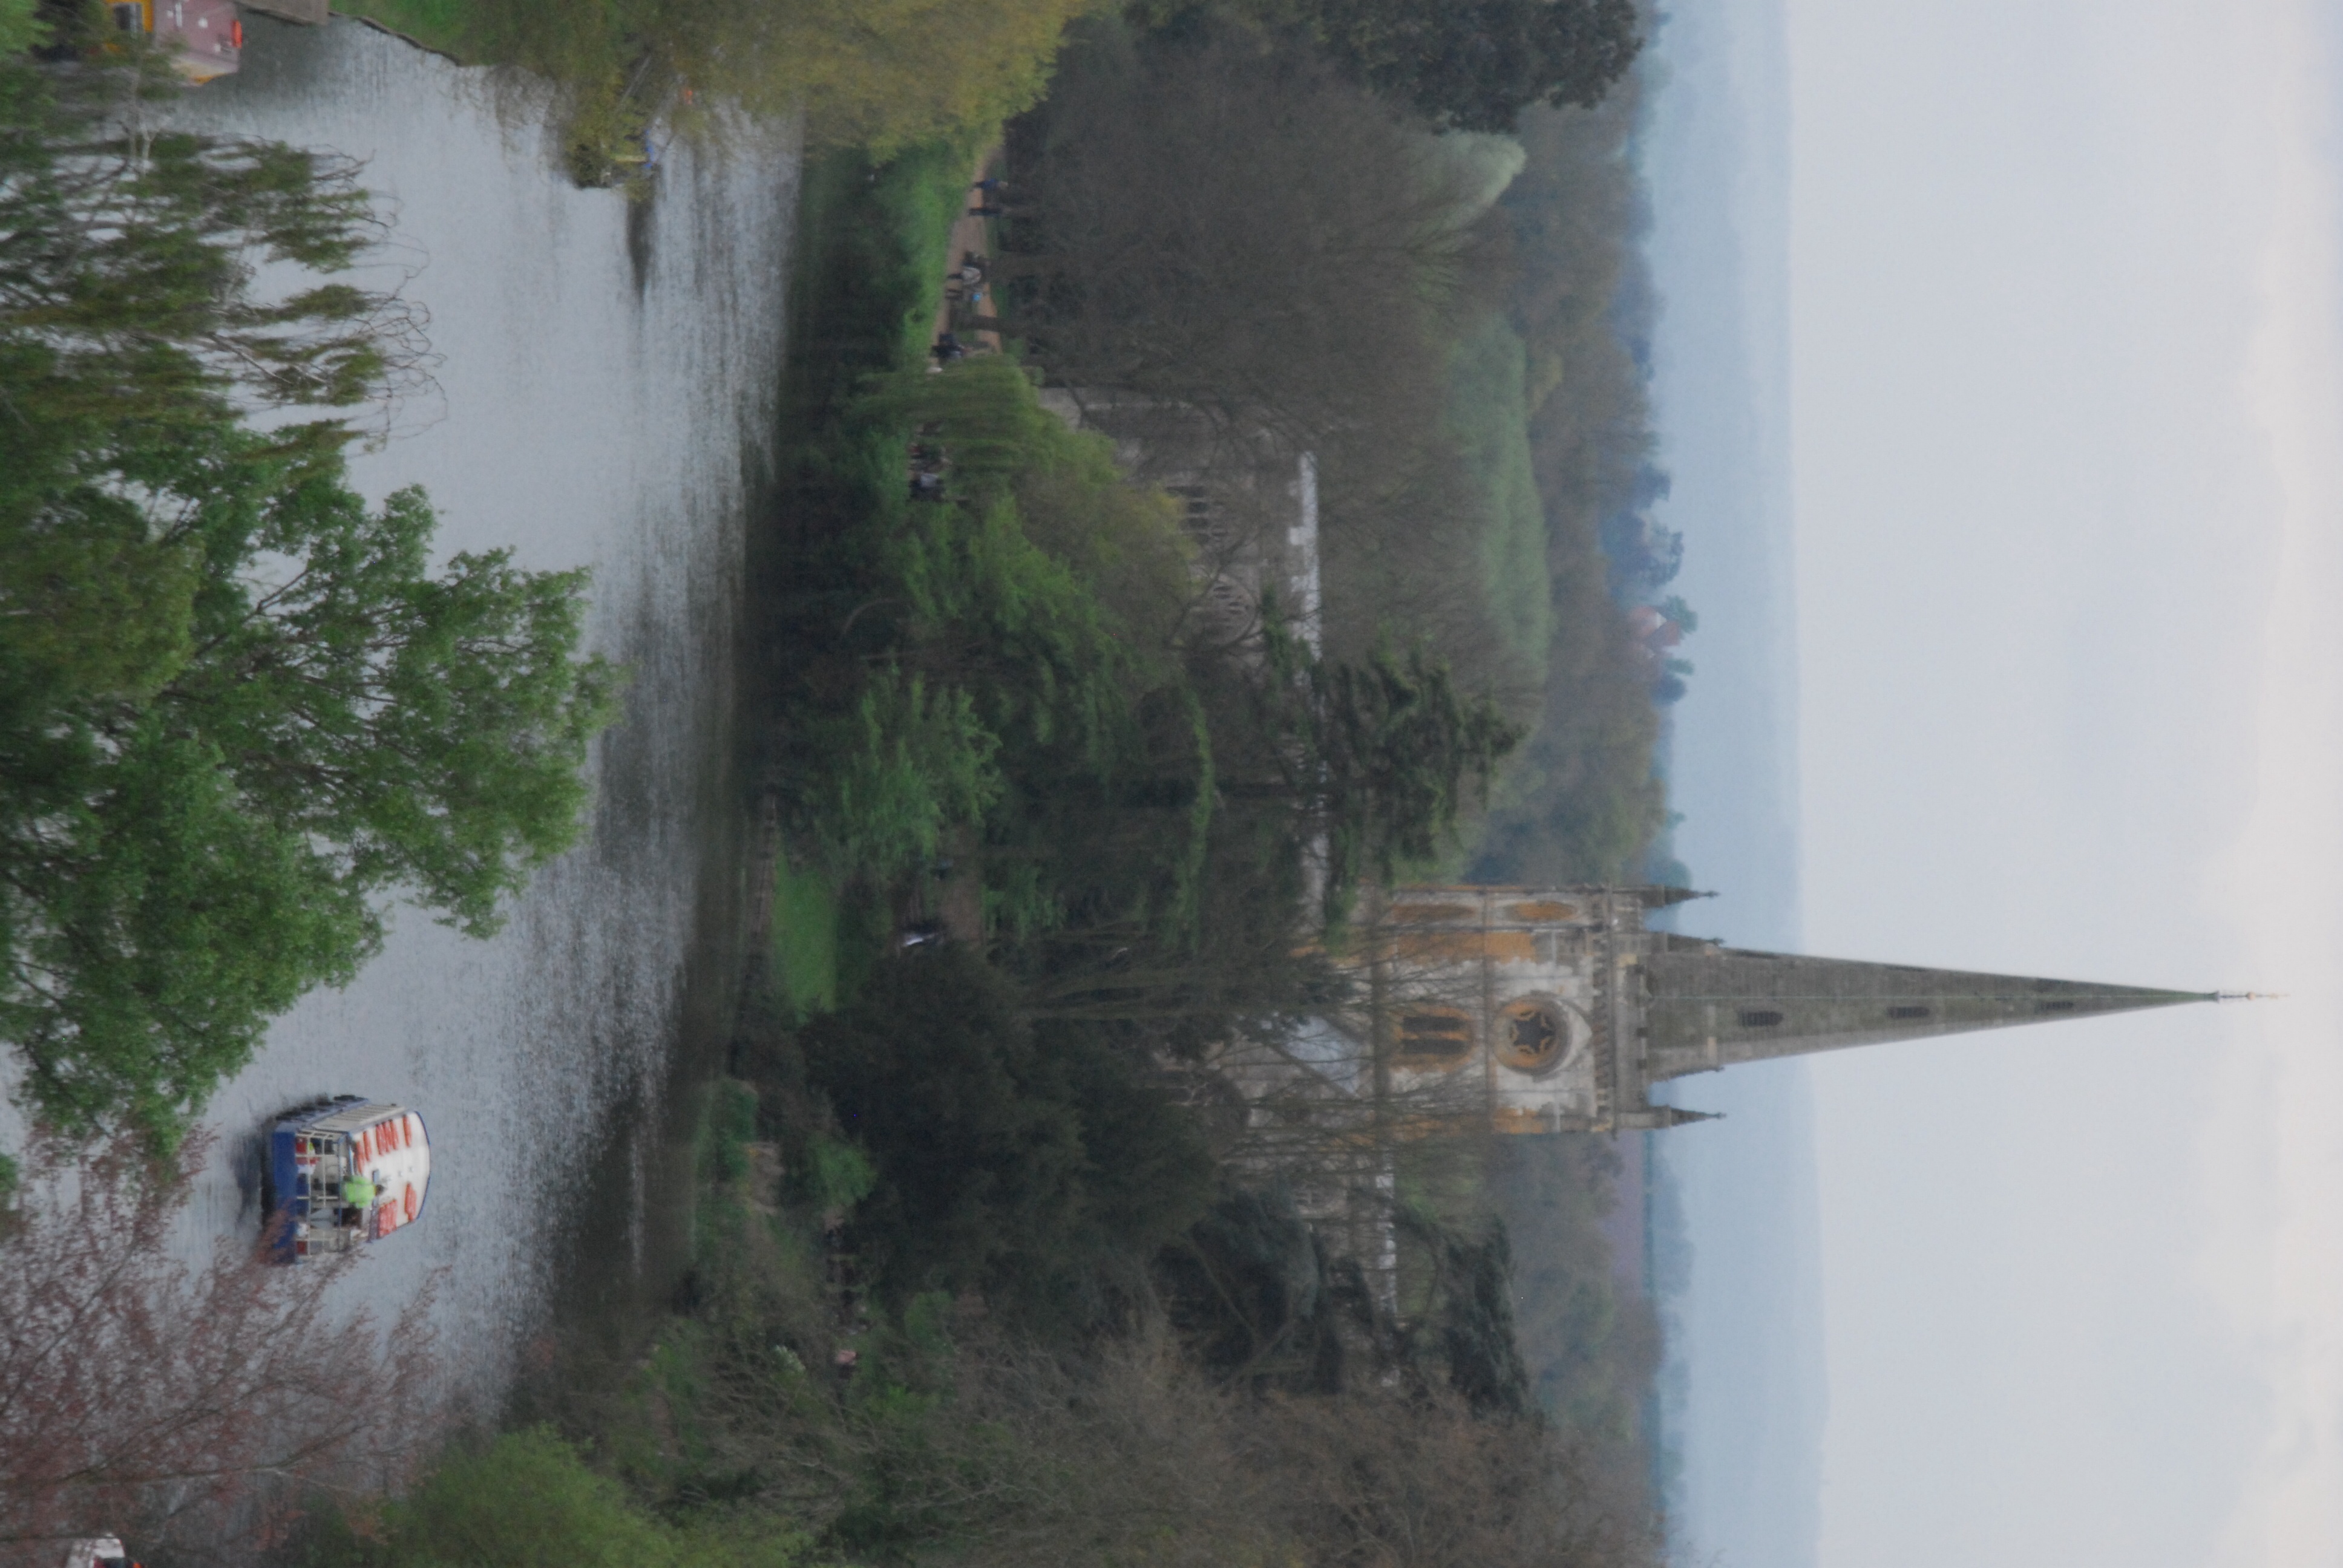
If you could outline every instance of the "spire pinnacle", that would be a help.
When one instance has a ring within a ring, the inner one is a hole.
[[[2217,1000],[2221,995],[1758,952],[1664,939],[1642,964],[1647,1076],[1654,1081],[1750,1061],[1891,1041]]]

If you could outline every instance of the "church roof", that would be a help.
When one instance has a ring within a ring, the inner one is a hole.
[[[2212,1000],[2214,994],[1807,957],[1731,949],[1677,937],[1643,959],[1645,1076],[1652,1081],[1743,1062],[1835,1049]]]

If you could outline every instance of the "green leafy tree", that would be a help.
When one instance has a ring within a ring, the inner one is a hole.
[[[447,1447],[418,1485],[394,1500],[322,1497],[313,1502],[308,1518],[297,1527],[296,1546],[277,1557],[321,1568],[677,1568],[717,1562],[746,1568],[790,1568],[809,1560],[807,1539],[783,1518],[749,1509],[652,1507],[618,1481],[595,1470],[578,1448],[547,1426],[531,1426],[488,1439],[460,1441]]]
[[[1485,132],[1513,132],[1523,110],[1535,104],[1594,106],[1632,64],[1642,45],[1633,0],[1318,0],[1312,9],[1317,32],[1338,59],[1378,91],[1404,103],[1444,128]]]
[[[31,1105],[61,1131],[85,1132],[125,1121],[163,1142],[247,1056],[266,1020],[316,984],[345,982],[380,940],[377,894],[400,890],[475,935],[495,930],[498,900],[575,838],[587,789],[579,775],[588,739],[610,716],[615,675],[603,661],[578,659],[584,574],[518,572],[504,552],[457,556],[437,575],[426,569],[433,517],[417,491],[370,510],[342,483],[336,457],[270,455],[257,437],[232,435],[162,492],[189,505],[156,540],[196,582],[175,668],[148,664],[136,686],[114,678],[102,652],[62,664],[41,657],[50,632],[32,617],[0,623],[0,1032],[25,1054]],[[50,518],[0,518],[0,547],[41,539]],[[70,598],[78,585],[53,577],[44,588]]]
[[[13,55],[33,47],[44,40],[46,31],[39,17],[36,0],[0,0],[0,55]]]
[[[996,738],[980,723],[967,692],[950,689],[931,690],[922,677],[885,667],[874,673],[849,714],[814,727],[809,748],[823,757],[816,818],[840,862],[873,875],[892,876],[935,854],[941,833],[950,824],[975,819],[1000,793]]]
[[[421,351],[398,302],[333,281],[370,239],[367,201],[342,167],[284,146],[185,136],[150,123],[160,67],[146,55],[60,74],[0,59],[0,1035],[23,1056],[22,1097],[38,1117],[69,1135],[126,1126],[166,1147],[218,1081],[245,1061],[267,1020],[316,984],[346,981],[380,939],[379,895],[401,890],[476,935],[495,928],[498,901],[577,834],[586,743],[612,711],[613,671],[578,658],[584,575],[517,571],[504,552],[459,556],[430,572],[431,511],[417,490],[370,510],[345,483],[340,422],[246,427],[250,410],[387,404]],[[312,285],[262,297],[252,283],[266,264],[305,271]]]
[[[439,1563],[573,1564],[587,1568],[663,1568],[682,1557],[674,1533],[632,1504],[618,1484],[589,1471],[574,1449],[548,1429],[532,1428],[502,1435],[478,1449],[453,1451],[414,1494],[387,1512],[386,1550],[366,1554],[376,1561],[403,1568],[436,1568]]]
[[[419,315],[396,296],[338,280],[381,236],[352,161],[273,142],[198,135],[171,126],[167,108],[183,85],[151,51],[114,65],[88,61],[71,72],[44,69],[23,58],[0,58],[0,324],[21,419],[175,427],[212,423],[226,400],[347,407],[382,398],[415,379],[426,357]],[[299,268],[309,283],[283,295],[252,289],[256,270],[271,265]]]

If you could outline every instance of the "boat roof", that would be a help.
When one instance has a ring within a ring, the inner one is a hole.
[[[406,1112],[408,1108],[396,1103],[367,1101],[337,1109],[315,1119],[297,1123],[301,1131],[329,1133],[349,1133]]]

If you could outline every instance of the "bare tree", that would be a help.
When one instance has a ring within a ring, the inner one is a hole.
[[[1035,192],[1001,271],[1012,283],[1016,321],[1054,377],[1088,387],[1115,387],[1212,420],[1235,441],[1269,431],[1292,451],[1322,448],[1347,429],[1423,429],[1436,416],[1445,378],[1443,327],[1473,256],[1472,207],[1464,194],[1429,176],[1418,133],[1308,55],[1264,52],[1254,40],[1229,34],[1198,45],[1158,44],[1125,56],[1102,45],[1061,82],[1024,177]]]
[[[883,1359],[891,1396],[872,1400],[824,1373],[840,1330],[819,1301],[751,1292],[709,1315],[708,1377],[691,1397],[689,1442],[706,1473],[755,1477],[757,1503],[782,1511],[849,1555],[992,1567],[1105,1562],[1220,1568],[1656,1568],[1661,1535],[1640,1475],[1536,1420],[1476,1416],[1466,1401],[1413,1377],[1378,1381],[1332,1398],[1292,1398],[1210,1378],[1164,1336],[1146,1333],[1069,1353],[1008,1338],[969,1303],[930,1330],[943,1354],[861,1339],[865,1358]]]
[[[1248,1455],[1274,1486],[1286,1532],[1308,1544],[1307,1563],[1400,1568],[1481,1568],[1534,1563],[1548,1568],[1640,1568],[1664,1560],[1664,1533],[1638,1477],[1534,1419],[1494,1420],[1475,1416],[1463,1399],[1430,1391],[1392,1390],[1328,1400],[1273,1400],[1264,1403],[1248,1432]]]
[[[1358,661],[1384,636],[1434,638],[1468,691],[1493,690],[1516,719],[1535,712],[1542,650],[1509,648],[1491,612],[1483,553],[1488,487],[1453,421],[1458,341],[1490,317],[1507,272],[1503,214],[1483,210],[1485,189],[1429,150],[1431,137],[1307,51],[1264,47],[1257,36],[1206,29],[1202,38],[1125,44],[1096,35],[1069,55],[1049,107],[1021,125],[1012,149],[1021,196],[1000,274],[1012,304],[1008,326],[1091,426],[1114,436],[1140,476],[1188,498],[1207,634],[1242,638],[1253,631],[1242,586],[1278,557],[1295,513],[1294,465],[1307,452],[1317,474],[1329,656]]]
[[[337,1319],[327,1303],[330,1284],[353,1264],[274,1267],[249,1242],[223,1241],[207,1266],[191,1269],[170,1254],[167,1231],[208,1141],[197,1136],[183,1146],[176,1169],[156,1170],[117,1145],[76,1167],[60,1143],[37,1148],[0,1242],[0,1562],[50,1563],[61,1540],[114,1533],[192,1558],[236,1553],[309,1486],[385,1488],[407,1475],[429,1442],[427,1295],[411,1303],[385,1334],[362,1312]]]

